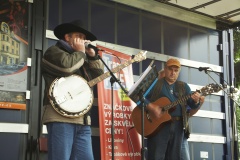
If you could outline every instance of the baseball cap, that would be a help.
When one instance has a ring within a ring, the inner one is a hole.
[[[172,58],[171,58],[167,60],[166,65],[167,67],[172,66],[176,66],[180,68],[181,66],[180,62],[176,59]]]

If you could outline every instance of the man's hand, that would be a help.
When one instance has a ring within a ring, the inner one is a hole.
[[[74,38],[72,43],[71,46],[73,49],[73,50],[77,51],[81,51],[81,52],[85,53],[85,44],[84,46],[85,40],[83,40],[79,38]]]
[[[197,92],[196,92],[192,94],[191,97],[194,101],[196,104],[200,102],[200,99],[201,95]]]
[[[153,103],[149,103],[147,106],[147,110],[150,112],[148,112],[150,116],[151,117],[155,119],[158,119],[162,116],[163,112],[161,107]]]
[[[83,40],[79,38],[74,38],[72,45],[71,45],[74,50],[76,51],[80,51],[87,54],[88,55],[92,57],[94,57],[96,53],[95,54],[95,50],[91,48],[87,48],[85,47],[85,43],[89,43],[92,41],[87,40]]]
[[[86,48],[86,55],[87,53],[90,57],[94,57],[96,54],[94,49],[90,48]]]
[[[199,99],[200,103],[201,106],[203,104],[205,100],[205,96],[201,96]]]
[[[85,48],[86,52],[86,54],[87,54],[92,57],[94,57],[96,54],[94,49],[90,48]],[[87,40],[86,39],[84,43],[91,43],[91,41]]]

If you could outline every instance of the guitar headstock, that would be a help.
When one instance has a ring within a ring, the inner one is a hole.
[[[137,62],[139,62],[146,59],[146,55],[147,51],[140,51],[139,53],[135,55],[133,59]]]
[[[200,93],[204,96],[214,93],[216,93],[222,90],[224,88],[222,86],[218,84],[212,84],[214,83],[210,84],[209,84],[204,87],[200,89]]]

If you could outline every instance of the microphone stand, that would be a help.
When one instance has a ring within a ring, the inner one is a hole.
[[[230,99],[234,102],[240,107],[240,106],[237,101],[233,99],[233,91],[230,86],[230,96],[229,95],[226,91],[224,91],[222,86],[217,83],[214,79],[209,73],[207,70],[208,69],[205,69],[205,73],[208,74],[209,77],[217,84],[218,84],[218,85],[224,92],[228,97],[230,97]],[[232,119],[233,123],[232,121],[233,128],[234,126],[236,131],[236,129],[235,125],[236,127],[236,122],[234,122],[234,120],[235,118]],[[227,83],[227,86],[228,84],[221,76],[217,74],[221,79]],[[236,142],[236,146],[237,144],[236,139],[234,145]],[[236,137],[234,136],[232,135],[232,137]],[[233,132],[236,132],[234,130]],[[236,151],[237,153],[239,152],[237,151]],[[214,73],[216,74],[215,71]],[[234,118],[234,113],[233,116]],[[233,133],[234,134],[236,133]]]
[[[138,94],[139,95],[139,99],[140,99],[142,105],[141,108],[141,119],[142,117],[141,122],[141,130],[142,128],[141,132],[141,136],[142,134],[141,139],[142,143],[141,154],[141,160],[144,160],[145,158],[145,151],[147,151],[147,148],[145,147],[144,138],[144,127],[145,129],[144,122],[144,113],[146,106],[145,102],[145,98],[142,90],[140,90]]]
[[[132,93],[130,89],[129,93],[129,97],[134,101],[135,101],[138,106],[137,107],[139,106],[141,114],[141,140],[142,144],[141,151],[141,160],[144,160],[145,158],[145,151],[147,151],[147,149],[145,146],[144,141],[145,123],[144,123],[145,118],[149,118],[145,116],[145,109],[147,106],[146,100],[145,97],[150,91],[155,84],[156,84],[157,80],[158,73],[155,65],[153,67],[152,65],[154,61],[155,60],[153,60],[146,70],[143,73],[140,77],[138,81],[133,85],[133,89]],[[148,120],[151,121],[151,119]]]
[[[113,113],[114,115],[113,111],[114,113],[113,109],[114,109],[113,105],[114,107],[113,101],[114,103],[113,98],[113,85],[116,81],[118,83],[121,88],[124,92],[126,94],[129,92],[127,91],[126,90],[122,85],[119,79],[117,78],[116,77],[109,67],[108,66],[103,60],[99,54],[98,55],[98,51],[105,51],[103,50],[95,49],[95,51],[98,57],[102,62],[109,72],[111,76],[110,80],[111,86],[111,93],[112,99],[111,104],[112,110],[111,115],[112,113],[111,126],[111,136],[112,152],[112,160],[114,160],[114,118]]]
[[[240,106],[237,101],[233,99],[233,95],[232,94],[234,93],[230,93],[231,94],[229,97],[229,93],[227,93],[222,86],[218,84],[214,78],[210,75],[207,69],[205,69],[205,73],[208,74],[209,77],[222,89],[225,94],[239,106]],[[218,76],[222,79],[219,75]],[[215,72],[214,71],[214,73],[215,73]],[[224,79],[224,81],[225,81],[225,80]]]

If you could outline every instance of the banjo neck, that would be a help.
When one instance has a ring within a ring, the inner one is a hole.
[[[134,62],[136,61],[138,62],[144,60],[142,59],[146,59],[146,52],[148,51],[146,51],[143,53],[142,51],[136,55],[133,59],[126,61],[122,64],[120,64],[120,65],[116,67],[111,70],[114,74],[115,73],[124,68],[128,66]],[[98,83],[99,82],[105,79],[111,75],[110,72],[107,72],[98,77],[93,79],[92,80],[88,82],[88,85],[91,87]]]

